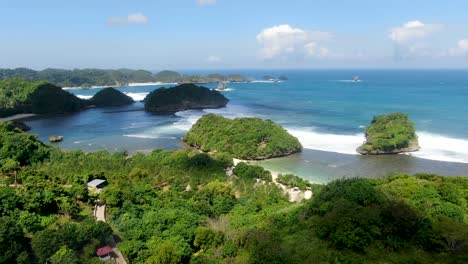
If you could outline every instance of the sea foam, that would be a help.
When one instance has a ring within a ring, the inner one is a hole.
[[[419,144],[421,148],[419,151],[411,153],[412,156],[425,159],[452,162],[468,163],[468,140],[462,139],[452,138],[427,132],[418,132]],[[304,148],[309,149],[326,151],[345,154],[356,154],[357,156],[356,150],[365,140],[364,134],[345,135],[322,133],[317,132],[312,128],[292,128],[287,130],[293,135],[298,138]]]

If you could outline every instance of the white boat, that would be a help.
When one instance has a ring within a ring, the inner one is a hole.
[[[360,79],[358,75],[357,75],[352,79],[356,82],[358,82]]]
[[[218,82],[218,85],[216,90],[221,91],[225,90],[226,88],[226,84],[223,82]]]

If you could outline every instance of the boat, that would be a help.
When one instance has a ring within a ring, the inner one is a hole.
[[[223,82],[218,82],[218,85],[216,90],[221,91],[225,90],[226,88],[226,84]]]
[[[360,79],[358,75],[357,75],[352,79],[356,82],[360,81]]]

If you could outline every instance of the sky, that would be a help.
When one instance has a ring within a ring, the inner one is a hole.
[[[0,0],[0,68],[26,67],[38,70],[49,68],[100,68],[111,69],[124,68],[153,70],[174,69],[274,69],[383,68],[468,68],[468,0],[394,0],[390,1],[358,0],[165,0]]]

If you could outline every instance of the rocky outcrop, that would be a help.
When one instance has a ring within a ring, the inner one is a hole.
[[[171,88],[160,88],[150,93],[145,99],[145,110],[149,112],[162,113],[175,113],[175,112],[193,109],[204,109],[225,107],[229,101],[224,95],[217,91],[208,89],[208,88],[191,84],[184,84]]]
[[[242,118],[230,119],[220,116],[212,114],[208,114],[199,119],[192,127],[183,139],[186,144],[206,152],[225,152],[229,153],[236,158],[246,160],[260,160],[290,155],[302,151],[302,146],[298,139],[291,135],[283,128],[270,120],[264,120],[257,118]]]
[[[63,136],[59,136],[54,135],[50,136],[48,137],[50,138],[48,138],[50,142],[55,143],[55,142],[59,142],[63,141],[64,137]]]
[[[415,124],[411,121],[407,115],[400,113],[393,113],[391,114],[387,114],[374,117],[370,125],[367,127],[365,132],[366,136],[366,142],[356,150],[357,152],[363,155],[380,155],[404,153],[418,151],[420,148],[417,135],[416,136]]]

